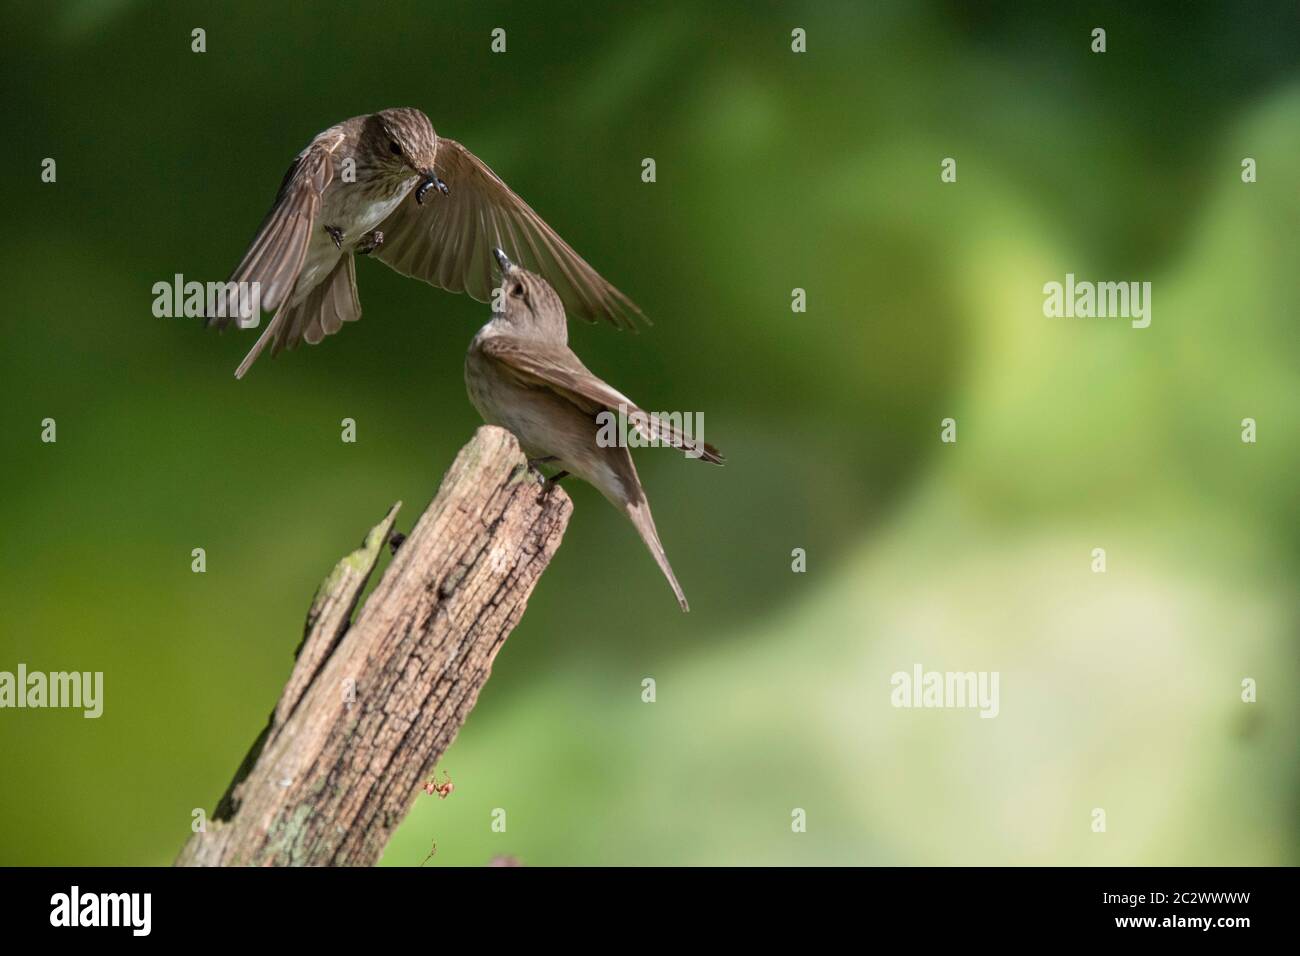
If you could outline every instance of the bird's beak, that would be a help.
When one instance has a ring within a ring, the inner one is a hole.
[[[503,273],[508,274],[516,269],[515,265],[506,255],[503,250],[498,247],[493,249],[493,253]]]
[[[450,191],[446,183],[439,178],[436,173],[432,171],[424,173],[421,180],[417,186],[415,192],[415,197],[418,204],[422,204],[425,196],[431,188],[436,188],[444,195],[449,195]]]

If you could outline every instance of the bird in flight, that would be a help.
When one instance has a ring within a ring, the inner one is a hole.
[[[591,321],[606,320],[621,328],[633,328],[642,314],[636,305],[595,270],[481,160],[457,141],[437,135],[427,116],[418,109],[400,108],[352,118],[319,133],[294,161],[283,180],[274,203],[230,280],[225,307],[207,323],[223,329],[237,320],[236,284],[259,283],[261,307],[274,315],[235,373],[240,379],[269,345],[273,355],[304,340],[313,345],[362,315],[355,280],[354,255],[372,255],[400,273],[485,302],[493,286],[490,250],[498,246],[548,278],[570,313]]]
[[[626,442],[602,440],[601,419],[618,412],[650,444],[665,444],[712,463],[721,465],[725,459],[715,448],[668,419],[642,412],[632,401],[589,371],[568,346],[564,301],[545,279],[515,264],[499,248],[492,251],[502,271],[491,320],[477,333],[467,353],[465,373],[469,398],[486,422],[512,431],[533,467],[543,463],[562,469],[552,482],[570,473],[590,483],[631,520],[670,585],[683,612],[690,608],[668,560]]]

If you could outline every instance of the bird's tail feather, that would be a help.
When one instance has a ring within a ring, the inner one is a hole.
[[[284,320],[284,315],[287,303],[286,301],[278,309],[250,351],[241,362],[235,373],[236,379],[241,379],[267,346],[275,339],[277,331]]]
[[[625,503],[624,508],[673,590],[683,612],[689,612],[689,606],[685,595],[675,576],[659,538],[647,501],[643,495],[639,500]]]
[[[314,345],[342,328],[344,322],[355,321],[362,315],[356,287],[354,257],[348,254],[341,257],[326,280],[318,284],[296,305],[289,305],[296,297],[291,289],[260,338],[237,370],[236,377],[240,379],[268,345],[272,346],[272,357],[285,348],[293,349],[300,340]]]

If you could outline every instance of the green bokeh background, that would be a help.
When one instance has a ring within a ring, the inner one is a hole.
[[[508,853],[529,864],[811,863],[1292,864],[1297,856],[1297,396],[1300,188],[1300,18],[1291,2],[1216,5],[782,4],[396,3],[169,5],[88,1],[4,6],[3,288],[0,669],[103,670],[107,709],[99,721],[62,711],[0,710],[0,864],[169,864],[188,835],[193,807],[212,808],[286,680],[308,602],[323,574],[400,498],[407,528],[478,421],[463,392],[462,357],[486,307],[359,262],[363,322],[233,379],[253,333],[219,335],[151,313],[153,282],[223,279],[240,257],[292,156],[322,127],[393,104],[416,106],[484,158],[656,323],[638,336],[577,324],[571,340],[588,365],[647,406],[705,411],[706,435],[730,457],[722,470],[649,449],[637,459],[665,544],[694,609],[685,617],[630,527],[591,489],[577,486],[572,524],[468,724],[443,762],[457,786],[450,800],[422,796],[387,850],[387,864],[474,864]],[[891,708],[890,674],[913,667],[1001,672],[1001,715]],[[1153,282],[1152,324],[1043,317],[1041,287],[1070,271],[1082,278]],[[1108,29],[1108,53],[1088,52],[1094,26]],[[957,445],[938,441],[945,416],[959,420]],[[958,183],[940,184],[942,158],[958,159]],[[341,418],[357,419],[357,444],[339,441]],[[1242,418],[1258,420],[1258,443],[1240,442]],[[807,289],[808,313],[791,314],[792,288]],[[789,51],[794,26],[807,29],[808,53]],[[508,53],[488,51],[496,26],[508,30]],[[1091,573],[1092,548],[1107,549],[1108,573]],[[39,181],[45,156],[57,158],[57,184]],[[58,443],[39,441],[43,418],[57,419]],[[191,28],[207,30],[207,53],[190,52]],[[791,549],[807,549],[807,573],[791,573]],[[1259,182],[1241,183],[1245,156],[1258,160]],[[1239,701],[1245,677],[1258,681],[1258,703]],[[193,547],[206,548],[207,573],[190,572]],[[640,181],[644,156],[656,158],[658,182]],[[657,702],[641,702],[642,678],[657,680]],[[791,832],[792,809],[807,811],[807,833]],[[507,809],[507,832],[489,828],[496,807]]]

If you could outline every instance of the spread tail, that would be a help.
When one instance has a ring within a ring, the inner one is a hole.
[[[271,344],[273,357],[285,348],[294,348],[301,340],[315,345],[325,337],[340,330],[344,322],[355,321],[362,316],[355,281],[354,256],[345,253],[339,260],[326,280],[317,285],[296,305],[289,305],[297,286],[290,290],[262,334],[236,371],[236,378],[242,378],[266,347]]]

